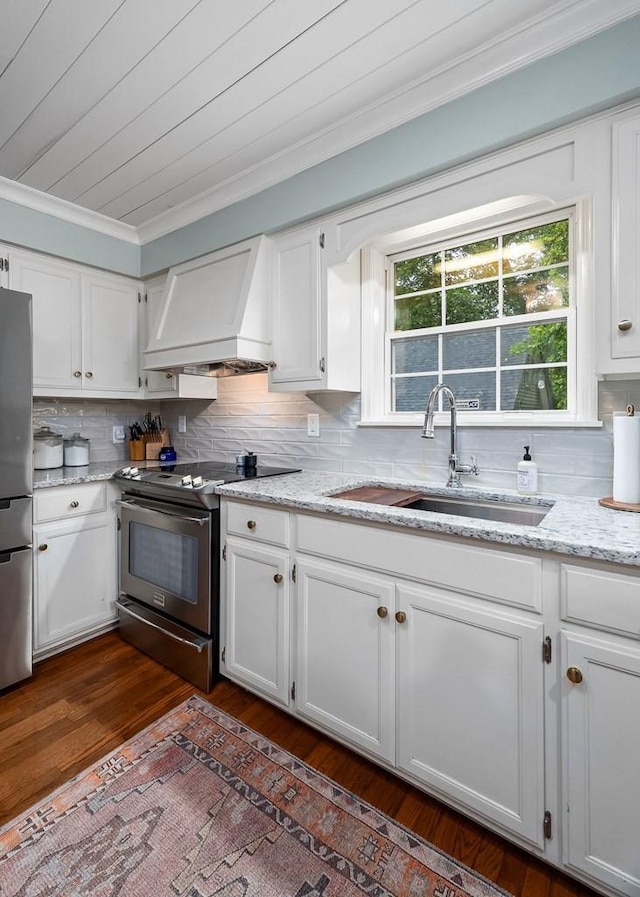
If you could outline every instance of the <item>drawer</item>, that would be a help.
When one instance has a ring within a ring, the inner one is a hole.
[[[580,623],[602,630],[634,636],[640,639],[640,575],[618,573],[612,570],[586,568],[567,564],[561,564],[561,612],[563,620]]]
[[[290,517],[289,512],[276,508],[238,503],[227,502],[227,531],[232,534],[258,541],[282,547],[288,547],[290,543]]]
[[[94,482],[61,486],[54,486],[34,491],[34,523],[41,523],[56,520],[63,520],[91,513],[104,511],[107,507],[107,482]]]
[[[409,580],[418,580],[523,609],[540,613],[542,605],[542,564],[539,558],[489,548],[480,543],[471,544],[428,533],[419,534],[349,523],[339,520],[301,515],[297,523],[297,546],[300,551],[320,555],[388,573]]]

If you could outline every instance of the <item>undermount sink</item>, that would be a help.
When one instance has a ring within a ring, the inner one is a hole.
[[[537,526],[544,518],[551,507],[534,506],[516,502],[451,497],[447,496],[424,494],[419,498],[402,506],[414,510],[454,515],[522,525]]]

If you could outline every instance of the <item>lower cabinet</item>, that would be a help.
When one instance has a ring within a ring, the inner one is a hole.
[[[299,714],[393,764],[395,756],[395,634],[394,630],[395,592],[393,582],[383,577],[343,565],[299,555],[297,559],[297,612],[295,688],[296,709]]]
[[[107,496],[109,490],[106,483],[90,483],[85,485],[53,487],[35,492],[34,505],[36,525],[33,532],[34,554],[34,658],[39,659],[76,644],[112,627],[116,619],[114,602],[117,592],[117,571],[116,514]]]
[[[398,767],[463,807],[472,808],[539,848],[543,848],[544,783],[543,672],[541,660],[543,622],[481,605],[440,589],[399,583],[397,598],[398,615],[397,638],[398,700]]]
[[[225,604],[225,630],[223,634],[226,674],[280,704],[287,706],[289,702],[290,676],[289,653],[289,630],[290,608],[289,604],[290,574],[289,553],[281,549],[255,544],[244,539],[228,537],[225,546],[226,599]]]
[[[564,632],[562,649],[564,673],[562,685],[564,735],[566,754],[563,801],[565,820],[564,860],[567,866],[587,874],[626,895],[640,895],[640,647],[621,639],[605,640],[574,632]]]

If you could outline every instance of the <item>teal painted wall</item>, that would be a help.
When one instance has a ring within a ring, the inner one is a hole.
[[[483,87],[313,167],[285,181],[149,243],[142,247],[141,269],[143,276],[262,232],[269,233],[318,216],[426,176],[640,95],[640,15],[578,44]]]
[[[630,99],[640,96],[640,16],[636,16],[580,43],[485,86],[315,166],[283,182],[140,247],[5,200],[0,200],[0,240],[128,275],[148,275],[175,264],[264,232],[273,232],[411,182]]]
[[[136,277],[140,275],[140,246],[136,245],[60,219],[15,203],[0,199],[0,240],[81,263]]]

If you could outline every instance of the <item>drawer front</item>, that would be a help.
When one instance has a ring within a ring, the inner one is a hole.
[[[283,547],[288,547],[290,543],[290,516],[288,512],[280,509],[269,507],[227,502],[227,529],[228,533],[248,538],[253,540]]]
[[[585,568],[566,564],[561,564],[561,611],[563,620],[580,623],[603,630],[634,636],[640,639],[640,576],[621,574],[612,571]]]
[[[427,533],[419,534],[359,525],[336,520],[300,515],[297,526],[299,550],[342,560],[411,580],[419,580],[523,609],[540,613],[542,605],[542,561],[538,558],[489,549],[482,544],[472,545]]]
[[[67,519],[86,514],[104,511],[107,507],[107,499],[106,482],[95,482],[62,486],[54,486],[34,492],[34,523],[41,523],[50,521]]]

